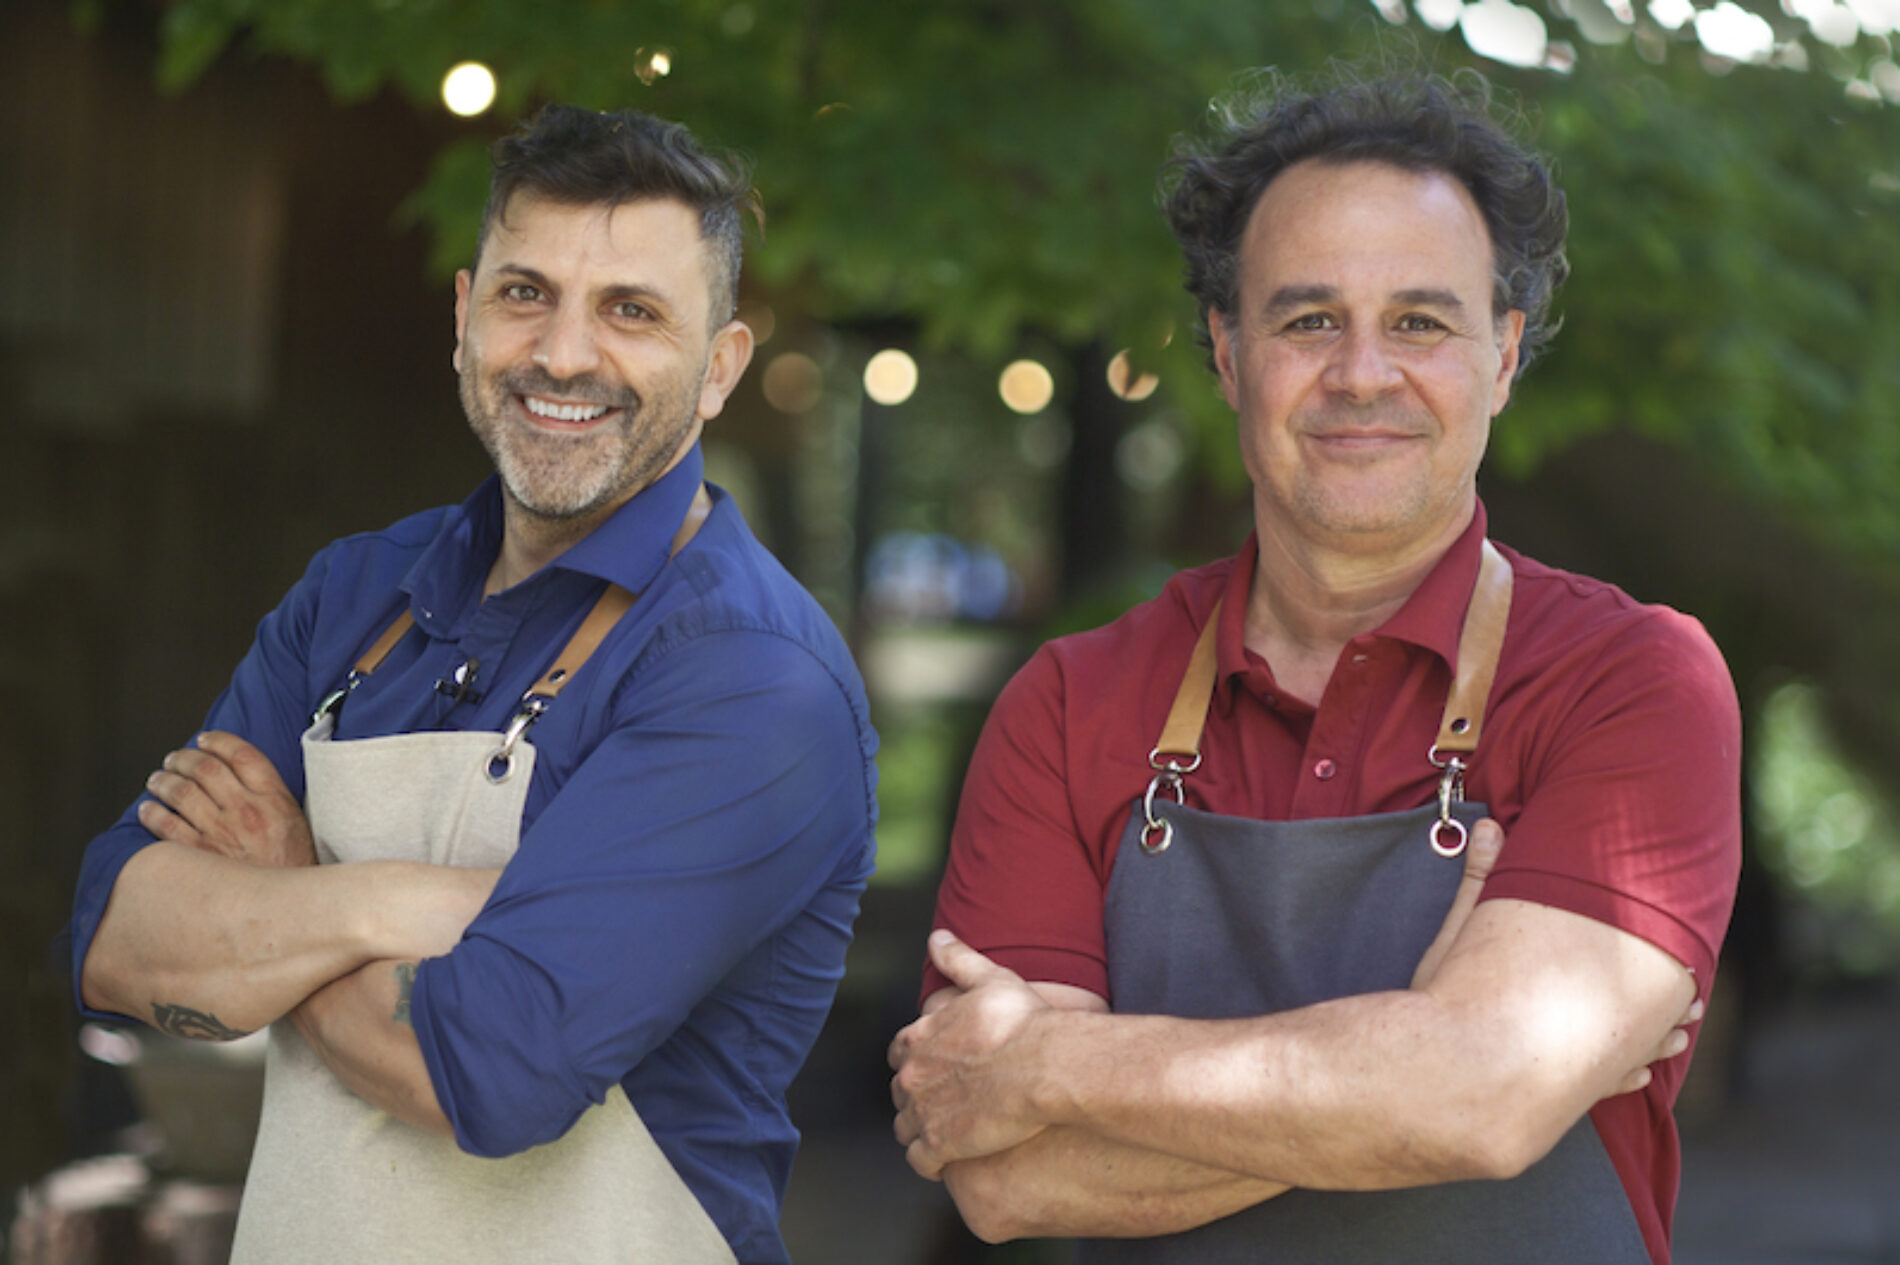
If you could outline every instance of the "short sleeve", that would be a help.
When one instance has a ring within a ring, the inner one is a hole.
[[[1646,607],[1587,663],[1566,664],[1561,673],[1573,693],[1548,739],[1532,750],[1521,813],[1507,825],[1505,849],[1484,891],[1484,899],[1517,898],[1566,909],[1626,930],[1669,953],[1694,973],[1705,995],[1729,920],[1740,867],[1740,715],[1734,688],[1718,650],[1698,623],[1673,611]]]
[[[1060,658],[1046,645],[1016,674],[1000,694],[977,742],[962,790],[934,922],[1026,979],[1071,985],[1107,997],[1108,987],[1103,927],[1106,861],[1085,837],[1073,809],[1067,757],[1066,685]],[[922,998],[949,984],[934,968],[926,965]]]

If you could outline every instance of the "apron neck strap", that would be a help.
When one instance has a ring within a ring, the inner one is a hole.
[[[1513,574],[1509,564],[1487,538],[1482,542],[1480,568],[1461,631],[1454,676],[1435,745],[1437,754],[1470,754],[1478,745],[1489,695],[1500,656],[1512,598]]]
[[[1434,749],[1434,755],[1469,754],[1477,747],[1506,628],[1512,594],[1513,575],[1509,564],[1488,539],[1482,542],[1480,569],[1463,622],[1452,683]],[[1216,677],[1216,642],[1222,602],[1217,601],[1200,633],[1160,737],[1149,759],[1154,768],[1184,772],[1200,763],[1199,745]]]
[[[585,618],[547,671],[526,692],[524,698],[537,696],[551,702],[591,656],[619,620],[635,602],[635,595],[617,584],[609,583]]]
[[[364,653],[353,666],[353,675],[366,676],[374,672],[393,648],[414,624],[415,620],[406,607],[396,619]]]
[[[551,702],[596,649],[635,601],[637,596],[611,581],[548,671],[524,694],[524,702],[533,695]],[[354,664],[347,686],[326,699],[318,714],[334,710],[358,681],[374,672],[416,621],[406,607]],[[711,511],[712,501],[702,482],[669,546],[669,558],[676,555],[696,535]]]

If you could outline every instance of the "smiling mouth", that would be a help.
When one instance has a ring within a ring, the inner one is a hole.
[[[564,403],[542,399],[531,395],[516,395],[524,410],[537,420],[552,422],[584,425],[595,421],[612,411],[610,406],[597,403]]]

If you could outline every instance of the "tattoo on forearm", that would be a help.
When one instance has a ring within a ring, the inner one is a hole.
[[[230,1041],[250,1034],[228,1027],[212,1014],[183,1006],[154,1002],[154,1026],[172,1035],[195,1040]]]
[[[411,1001],[417,964],[413,962],[398,962],[393,969],[397,987],[397,999],[391,1021],[406,1024],[411,1024]]]

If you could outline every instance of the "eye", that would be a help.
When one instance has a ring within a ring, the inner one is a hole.
[[[1321,332],[1334,328],[1334,323],[1330,314],[1322,312],[1310,312],[1294,317],[1283,326],[1284,332],[1299,333]]]
[[[614,319],[627,322],[645,322],[653,319],[653,312],[642,303],[631,300],[622,300],[611,303],[608,309],[609,313]]]
[[[1399,318],[1397,325],[1398,330],[1403,333],[1422,334],[1436,333],[1448,329],[1443,323],[1435,318],[1421,313],[1409,313]]]
[[[500,296],[507,303],[530,303],[539,301],[542,296],[540,289],[531,283],[525,282],[513,282],[502,286],[499,292]]]

